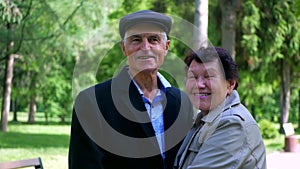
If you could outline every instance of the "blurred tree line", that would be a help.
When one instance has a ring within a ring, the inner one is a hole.
[[[118,32],[118,20],[128,13],[144,9],[150,9],[181,18],[185,21],[193,24],[194,20],[196,0],[124,0],[120,1],[112,0],[75,0],[71,1],[65,0],[40,1],[28,0],[0,0],[0,80],[2,84],[0,89],[1,95],[1,130],[6,132],[8,116],[13,116],[17,122],[17,113],[21,111],[28,111],[28,123],[34,123],[35,112],[43,112],[47,123],[50,117],[59,117],[62,122],[67,122],[71,115],[74,98],[79,91],[89,86],[107,79],[114,75],[125,62],[125,58],[122,53],[119,46],[120,38]],[[240,72],[239,89],[242,101],[251,111],[257,120],[268,119],[281,124],[288,121],[299,122],[300,77],[300,29],[300,1],[288,0],[284,1],[274,0],[269,1],[249,0],[210,0],[208,4],[208,37],[212,45],[224,47],[230,51],[239,65]],[[191,48],[190,45],[175,37],[169,36],[172,41],[168,57],[174,60],[183,58]],[[182,36],[192,33],[175,27],[175,31],[181,31]],[[179,66],[172,68],[179,73]],[[174,84],[181,83],[173,79]],[[14,114],[9,114],[10,110]]]

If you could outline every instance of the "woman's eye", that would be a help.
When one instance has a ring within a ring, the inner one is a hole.
[[[213,75],[205,75],[204,77],[209,79],[210,78],[216,77]]]
[[[187,77],[189,79],[196,79],[195,75],[191,74],[188,74]]]

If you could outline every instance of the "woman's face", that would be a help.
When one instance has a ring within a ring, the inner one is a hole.
[[[226,81],[225,76],[223,69],[219,64],[218,59],[215,59],[210,62],[204,63],[199,63],[194,60],[191,62],[188,73],[187,78],[186,86],[186,90],[193,105],[206,115],[211,110],[215,108],[224,101],[227,95],[231,93],[233,89],[228,81]]]

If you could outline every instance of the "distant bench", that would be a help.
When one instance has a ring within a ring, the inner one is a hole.
[[[295,131],[292,123],[284,123],[283,126],[285,137],[285,145],[284,150],[287,152],[299,152],[300,148],[299,150],[298,139],[300,139],[300,135],[295,135]]]
[[[0,163],[0,169],[12,169],[28,167],[34,167],[36,169],[43,169],[43,167],[42,162],[40,157],[36,157],[38,158],[29,159],[19,160],[17,161],[3,162]]]

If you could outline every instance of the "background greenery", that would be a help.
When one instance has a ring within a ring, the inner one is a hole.
[[[127,13],[143,9],[151,9],[178,17],[192,23],[195,9],[195,0],[137,0],[133,1],[129,0],[118,1],[114,0],[73,0],[71,3],[67,0],[39,1],[30,0],[26,1],[11,1],[13,5],[10,9],[4,5],[4,0],[0,0],[0,13],[2,17],[0,23],[0,81],[4,83],[5,62],[9,54],[16,54],[13,70],[12,92],[11,102],[16,111],[28,111],[28,103],[34,103],[37,107],[37,111],[44,112],[45,121],[52,117],[59,117],[62,123],[70,119],[73,100],[79,90],[110,78],[116,71],[118,67],[125,59],[120,49],[119,43],[120,39],[118,32],[118,20]],[[278,123],[281,117],[280,100],[281,83],[290,83],[290,107],[288,120],[295,123],[299,122],[300,72],[300,57],[299,53],[300,39],[300,1],[287,0],[283,1],[268,1],[242,0],[237,8],[236,35],[236,60],[240,69],[240,87],[239,91],[242,101],[251,111],[256,120],[267,119]],[[221,46],[221,24],[222,17],[220,6],[225,2],[218,0],[209,0],[209,19],[208,38],[214,46]],[[187,45],[174,37],[170,37],[172,41],[169,53],[182,60],[189,50]],[[288,65],[290,69],[290,81],[282,79],[282,65]],[[12,49],[8,48],[11,41],[15,43]],[[183,30],[182,34],[189,34]],[[87,70],[96,70],[91,73]],[[4,88],[0,88],[2,94]]]
[[[195,0],[61,0],[31,0],[21,1],[11,0],[11,6],[6,6],[5,0],[0,0],[0,82],[5,83],[6,60],[12,53],[16,56],[14,61],[11,102],[11,111],[15,112],[13,123],[13,112],[9,114],[8,132],[4,133],[0,132],[0,147],[1,161],[7,161],[30,157],[41,156],[46,168],[66,168],[68,141],[73,100],[79,90],[110,78],[118,69],[124,58],[119,46],[120,38],[118,32],[118,21],[124,14],[143,9],[152,9],[159,12],[167,13],[193,23],[195,8]],[[255,119],[259,122],[268,152],[282,150],[284,142],[284,136],[278,133],[281,114],[281,90],[282,83],[290,82],[290,107],[288,121],[294,123],[295,128],[299,128],[300,68],[300,1],[288,0],[283,1],[277,0],[264,1],[254,0],[229,0],[225,2],[239,2],[239,6],[235,9],[237,14],[236,29],[236,54],[235,58],[240,70],[239,91],[242,102],[248,107]],[[222,37],[221,28],[222,15],[220,7],[225,0],[209,0],[209,19],[208,38],[214,46],[221,46]],[[172,41],[168,58],[175,56],[182,60],[190,48],[187,45],[174,37],[169,37]],[[34,121],[30,121],[31,125],[28,125],[29,102],[35,104],[37,109]],[[282,78],[282,70],[284,66],[288,66],[290,70],[290,81]],[[0,87],[0,93],[4,93],[4,88]],[[1,104],[4,98],[1,94],[0,98]],[[183,31],[182,35],[192,33]],[[180,82],[172,81],[176,86]],[[96,70],[91,73],[87,70]],[[176,72],[177,67],[172,67]],[[14,45],[10,46],[12,41]]]

